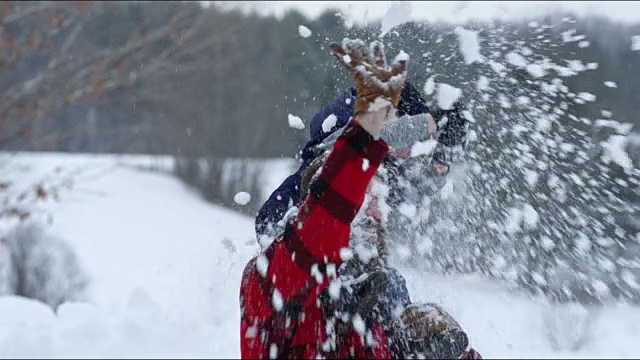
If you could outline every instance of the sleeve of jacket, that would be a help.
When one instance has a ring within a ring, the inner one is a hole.
[[[308,308],[315,305],[316,299],[327,286],[341,262],[340,249],[348,247],[351,223],[362,205],[368,185],[388,151],[388,145],[382,140],[376,140],[355,121],[350,121],[345,130],[337,141],[322,169],[319,178],[310,186],[310,193],[299,208],[297,216],[287,223],[283,234],[270,245],[263,254],[250,263],[245,270],[240,290],[242,351],[243,358],[259,355],[264,347],[260,336],[253,329],[274,328],[273,314],[291,314],[294,308]]]
[[[269,262],[269,277],[274,275],[278,278],[285,279],[281,292],[285,299],[295,295],[296,290],[304,288],[311,284],[317,284],[316,295],[328,284],[326,272],[332,273],[329,263],[337,267],[341,263],[340,250],[349,246],[350,225],[361,206],[368,186],[388,150],[387,144],[382,140],[376,140],[355,121],[351,121],[336,143],[321,171],[319,178],[310,187],[310,193],[300,207],[296,218],[287,224],[282,240],[276,243],[277,248]]]

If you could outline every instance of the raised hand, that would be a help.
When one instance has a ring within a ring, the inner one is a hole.
[[[386,63],[383,44],[379,41],[373,41],[368,48],[362,40],[345,38],[341,44],[331,43],[330,48],[332,52],[341,63],[353,74],[356,85],[357,97],[354,106],[354,116],[372,111],[376,112],[381,109],[394,110],[394,114],[399,102],[405,79],[408,60],[408,55],[402,51],[398,54],[390,67]]]

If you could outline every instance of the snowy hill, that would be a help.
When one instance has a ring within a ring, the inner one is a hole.
[[[83,169],[72,190],[62,194],[60,203],[48,204],[53,220],[49,231],[66,240],[75,248],[92,280],[89,303],[65,303],[55,313],[39,302],[12,296],[0,297],[0,357],[100,357],[121,358],[144,357],[239,358],[239,316],[238,291],[243,265],[257,252],[252,219],[207,203],[170,174],[140,170],[140,166],[157,160],[141,157],[46,154],[22,154],[7,160],[23,181],[36,178],[58,167],[65,169]],[[636,345],[640,340],[640,309],[624,305],[614,305],[601,309],[586,309],[579,306],[551,308],[540,298],[516,291],[494,281],[475,276],[441,277],[402,268],[413,300],[439,302],[452,312],[468,331],[474,345],[485,358],[559,358],[612,357],[637,358],[640,353]],[[272,187],[287,174],[277,170],[265,186]],[[581,337],[585,343],[576,352],[570,349]],[[155,164],[167,169],[169,160],[165,159]],[[550,338],[557,339],[555,350]]]

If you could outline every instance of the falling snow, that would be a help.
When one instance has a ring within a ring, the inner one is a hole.
[[[331,114],[323,121],[322,126],[323,133],[324,132],[330,132],[332,128],[336,125],[337,121],[337,118],[335,114]]]
[[[306,26],[300,25],[299,25],[298,29],[298,33],[301,37],[306,38],[310,37],[312,35],[312,31],[308,28]]]
[[[454,31],[457,34],[459,43],[459,48],[464,58],[466,64],[471,64],[475,62],[482,62],[483,58],[480,53],[480,47],[477,32],[465,29],[461,27],[456,27]]]
[[[246,205],[250,202],[251,198],[251,196],[249,193],[245,192],[239,192],[233,197],[234,202],[240,205]]]
[[[289,114],[288,117],[288,121],[289,127],[300,130],[305,128],[305,126],[301,118],[291,114]]]

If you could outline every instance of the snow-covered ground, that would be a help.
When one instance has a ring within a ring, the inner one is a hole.
[[[22,154],[7,160],[25,183],[55,169],[83,169],[71,190],[62,193],[60,203],[47,204],[54,218],[49,231],[73,244],[92,280],[89,303],[63,304],[56,312],[36,301],[10,296],[0,297],[0,357],[74,357],[239,358],[239,315],[238,294],[242,267],[257,251],[251,218],[207,203],[195,192],[167,173],[142,169],[152,161],[161,169],[171,168],[169,159],[127,156],[105,156],[46,154]],[[550,308],[543,300],[509,288],[498,282],[477,276],[442,277],[402,268],[414,301],[434,301],[443,304],[467,330],[474,345],[485,358],[637,358],[640,354],[640,308],[623,305],[611,305],[599,310],[579,307]],[[264,184],[271,189],[286,175],[286,166],[280,166]],[[586,333],[585,344],[575,352],[569,345]],[[555,350],[549,338],[556,338],[561,350]]]

